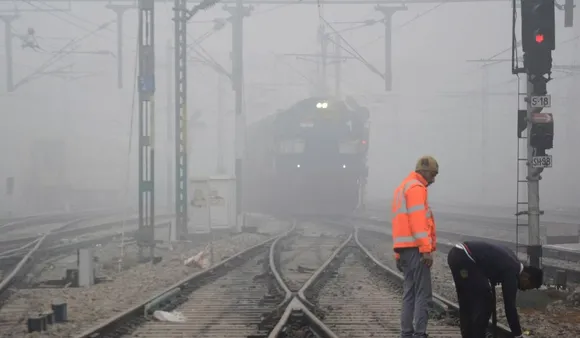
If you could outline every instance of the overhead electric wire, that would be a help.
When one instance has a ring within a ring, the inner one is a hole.
[[[377,23],[383,23],[385,22],[385,18],[381,19],[367,20],[365,22],[361,23],[358,24],[360,25],[354,26],[354,25],[350,27],[340,30],[337,30],[338,33],[342,33],[356,30],[368,27],[373,25]]]
[[[276,62],[280,62],[285,65],[289,68],[291,69],[298,75],[302,78],[309,82],[310,84],[315,85],[314,81],[313,81],[307,76],[303,74],[297,69],[289,63],[278,57],[274,52],[270,51],[271,55],[272,53],[276,59]]]
[[[259,12],[252,13],[252,16],[260,15],[269,13],[276,10],[286,7],[294,5],[293,3],[288,3],[290,4],[285,4],[277,5],[275,6],[262,11],[257,11]],[[300,0],[296,0],[296,4],[300,3]]]
[[[339,45],[341,49],[345,51],[350,54],[366,66],[372,72],[379,75],[383,80],[386,76],[364,58],[345,38],[332,27],[323,17],[319,18],[337,35],[339,39],[347,45],[351,50],[351,51],[348,50],[341,45]]]
[[[189,46],[188,47],[189,50],[193,50],[203,61],[216,68],[216,70],[222,73],[227,76],[231,81],[231,73],[229,72],[211,56],[211,54],[206,50],[198,43],[194,40],[194,42]],[[193,38],[189,33],[187,34],[192,38]]]
[[[59,50],[62,54],[56,54],[43,63],[36,71],[28,75],[14,85],[15,88],[27,83],[36,75],[44,71],[51,66],[79,48],[78,43],[94,35],[99,32],[102,28],[107,26],[110,22],[104,24],[100,27],[77,39],[74,39],[68,43]],[[73,46],[72,48],[67,50],[66,48]]]
[[[74,14],[68,11],[65,11],[41,0],[21,0],[24,2],[38,9],[43,9],[33,3],[33,2],[37,2],[49,8],[54,10],[59,13],[63,13],[63,15],[68,16],[75,19],[84,24],[88,24],[96,27],[100,26],[99,24],[87,19]],[[91,29],[83,27],[78,24],[61,17],[60,17],[53,12],[46,12],[49,14],[80,29],[87,31],[87,33]],[[108,27],[106,30],[110,32],[116,32]]]
[[[429,9],[422,12],[416,15],[416,16],[400,25],[394,28],[394,30],[400,29],[408,25],[422,17],[434,11],[439,8],[443,5],[447,3],[447,1],[443,1]],[[372,40],[361,45],[359,48],[362,48],[374,43],[379,40],[384,39],[384,35],[382,35]]]

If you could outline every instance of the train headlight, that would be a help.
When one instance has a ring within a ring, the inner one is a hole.
[[[302,166],[299,164],[297,164],[296,167],[299,168]]]
[[[319,102],[316,104],[316,108],[320,109],[324,109],[328,108],[328,102]]]
[[[346,165],[344,164],[341,166],[344,168],[346,168]]]

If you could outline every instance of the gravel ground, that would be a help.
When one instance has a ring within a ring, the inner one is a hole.
[[[0,337],[69,337],[102,321],[148,298],[167,287],[200,269],[184,266],[183,260],[194,255],[204,248],[205,244],[200,245],[181,245],[174,247],[174,250],[165,252],[163,260],[158,265],[144,264],[119,272],[115,270],[116,266],[110,264],[111,260],[115,260],[119,256],[114,254],[114,250],[106,250],[109,254],[109,269],[103,261],[104,271],[112,280],[109,282],[101,283],[89,288],[37,289],[21,290],[11,298],[7,304],[0,310]],[[53,326],[50,331],[42,335],[34,334],[26,335],[26,319],[28,314],[41,312],[50,308],[51,301],[55,299],[62,299],[68,303],[69,323]],[[259,243],[266,239],[267,235],[259,234],[242,234],[229,238],[214,241],[214,253],[216,260],[220,260]],[[127,250],[128,257],[136,250],[129,246]],[[271,231],[280,230],[281,223],[278,227],[272,227]]]
[[[534,298],[534,308],[520,308],[520,321],[524,329],[531,331],[536,338],[570,337],[580,337],[580,291],[564,294],[555,290],[535,291]],[[432,279],[434,291],[444,297],[457,302],[456,293],[451,274],[447,264],[446,254],[436,253],[434,257],[434,264],[432,270]],[[388,239],[361,233],[360,240],[371,252],[377,258],[390,267],[396,268],[391,244]],[[497,301],[498,321],[507,325],[504,315],[504,308],[501,288],[497,288]],[[551,303],[546,308],[541,307],[546,303]],[[520,294],[519,299],[529,298]]]
[[[374,337],[393,338],[400,336],[400,317],[399,319],[402,292],[400,288],[385,280],[370,271],[359,257],[359,253],[348,253],[332,279],[325,284],[317,298],[317,302],[325,314],[323,322],[339,337],[362,338]],[[459,329],[444,320],[431,319],[430,324],[433,337],[445,337],[449,338],[460,337]]]
[[[286,240],[281,241],[278,245],[282,249],[280,255],[279,262],[280,272],[291,291],[298,291],[303,285],[312,275],[330,256],[347,237],[328,236],[322,233],[318,235],[314,234],[305,234],[302,236],[293,236]]]

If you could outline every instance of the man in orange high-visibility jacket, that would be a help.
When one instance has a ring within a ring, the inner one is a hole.
[[[439,168],[437,161],[433,157],[425,156],[418,160],[415,170],[395,190],[392,206],[392,226],[393,246],[397,261],[397,265],[404,275],[404,289],[401,319],[401,337],[427,337],[428,308],[432,299],[431,274],[430,268],[433,263],[432,252],[436,251],[436,228],[434,219],[428,203],[427,187],[435,181]]]

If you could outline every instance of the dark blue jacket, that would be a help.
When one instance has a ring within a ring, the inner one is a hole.
[[[516,298],[519,282],[519,277],[523,267],[515,253],[506,247],[485,242],[479,241],[468,241],[463,243],[467,247],[471,254],[477,265],[488,279],[493,286],[500,284],[502,285],[502,291],[504,302],[506,318],[512,332],[516,336],[520,336],[522,332],[519,320],[516,304]]]

